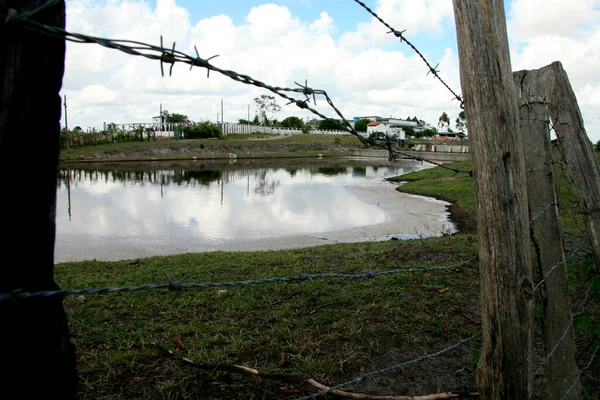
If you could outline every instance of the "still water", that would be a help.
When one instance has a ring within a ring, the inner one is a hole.
[[[113,260],[200,251],[270,249],[329,243],[338,241],[383,240],[385,235],[435,234],[434,230],[448,223],[444,205],[439,202],[433,210],[433,200],[422,198],[408,198],[394,190],[395,185],[383,179],[432,166],[409,160],[392,163],[385,160],[319,160],[311,159],[269,165],[267,161],[246,161],[211,163],[195,162],[81,166],[74,169],[61,169],[58,182],[57,215],[56,262],[73,261],[86,259]],[[422,217],[410,211],[420,204],[424,204],[429,222],[420,225],[406,216]],[[390,210],[404,213],[391,219]],[[411,221],[407,227],[402,227],[402,221]],[[407,206],[409,199],[414,206]]]

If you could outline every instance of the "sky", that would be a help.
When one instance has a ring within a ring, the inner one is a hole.
[[[195,47],[203,59],[219,55],[210,62],[216,66],[249,76],[272,86],[293,87],[306,81],[311,88],[325,90],[345,117],[373,116],[404,118],[415,116],[435,126],[444,111],[453,122],[460,111],[459,104],[442,84],[427,73],[429,69],[410,47],[387,33],[387,29],[352,0],[109,0],[67,0],[67,30],[95,36],[133,40],[158,45],[162,34],[165,45],[195,56]],[[270,91],[241,83],[213,71],[208,78],[205,70],[176,63],[171,76],[161,76],[159,62],[129,55],[97,45],[68,42],[62,91],[67,97],[69,128],[102,129],[104,123],[150,123],[162,107],[170,112],[185,114],[193,121],[224,119],[227,123],[255,116],[256,110],[255,98]],[[539,68],[555,61],[562,62],[578,100],[589,138],[595,143],[600,137],[600,0],[504,0],[513,71]],[[454,91],[461,94],[455,26],[451,0],[364,0],[380,16],[415,45],[432,65],[439,64],[440,75]],[[275,117],[280,120],[288,116],[313,117],[308,112],[278,97],[281,110]],[[323,98],[317,97],[315,108],[328,117],[337,117]]]

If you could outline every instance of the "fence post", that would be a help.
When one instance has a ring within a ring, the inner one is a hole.
[[[575,342],[572,328],[565,331],[570,325],[571,311],[569,287],[565,261],[564,240],[555,177],[549,128],[549,112],[546,88],[549,83],[552,87],[553,74],[548,74],[551,70],[545,68],[539,70],[519,71],[512,74],[519,97],[520,128],[523,141],[523,149],[527,155],[525,162],[528,173],[528,195],[530,214],[531,237],[537,256],[537,265],[540,279],[545,280],[541,287],[542,303],[542,321],[546,356],[553,352],[545,371],[545,379],[550,399],[561,399],[578,376],[578,369],[575,358]],[[569,392],[568,399],[581,399],[580,389],[578,385]],[[555,348],[557,343],[561,344]]]
[[[460,64],[460,74],[466,114],[468,119],[472,152],[479,241],[479,255],[481,286],[482,328],[482,348],[477,370],[478,391],[481,399],[531,399],[533,395],[533,295],[525,165],[519,132],[518,113],[510,61],[503,0],[453,0]]]
[[[3,261],[0,268],[0,292],[56,290],[58,286],[53,280],[54,260],[56,192],[60,134],[61,100],[59,93],[64,70],[65,40],[36,33],[22,27],[17,18],[10,19],[6,17],[37,9],[46,0],[0,0],[0,20],[1,28],[0,45],[0,171],[13,171],[18,168],[20,180],[10,191],[10,195],[1,196],[3,238],[0,245]],[[68,327],[61,297],[46,298],[38,297],[20,301],[0,301],[0,358],[4,366],[0,379],[0,398],[47,398],[68,399],[75,398],[77,380],[74,349],[70,342]],[[65,28],[65,5],[63,0],[31,16],[34,21]],[[37,133],[25,140],[21,133],[31,134]]]
[[[546,67],[553,72],[553,85],[549,89],[551,105],[550,112],[562,156],[567,168],[567,172],[576,189],[576,193],[585,222],[595,260],[596,269],[600,269],[600,171],[592,145],[586,133],[576,97],[572,89],[567,75],[560,62],[555,62]]]

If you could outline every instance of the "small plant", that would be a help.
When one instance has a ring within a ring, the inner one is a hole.
[[[337,144],[341,143],[341,139],[338,137],[337,137],[334,139],[334,143]]]

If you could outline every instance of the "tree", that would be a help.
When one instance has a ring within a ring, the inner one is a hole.
[[[270,95],[262,95],[254,99],[254,100],[259,110],[260,110],[259,117],[262,125],[268,125],[269,121],[269,116],[272,118],[277,112],[281,111],[281,107],[278,104],[274,96]]]
[[[166,122],[169,123],[182,123],[188,120],[188,116],[184,114],[172,113],[168,113],[167,111],[166,118]]]
[[[303,120],[298,117],[294,116],[290,116],[281,121],[281,126],[283,127],[292,128],[296,128],[300,129],[304,128],[304,124]]]
[[[65,40],[20,28],[19,23],[3,24],[0,45],[0,168],[7,172],[17,164],[25,176],[35,176],[36,185],[24,185],[1,200],[3,237],[0,249],[5,260],[0,267],[0,293],[55,291],[60,288],[54,279],[54,255],[57,171],[59,160],[61,105],[60,91],[64,72]],[[66,315],[63,306],[63,295],[1,301],[0,358],[4,365],[0,397],[29,399],[38,398],[75,399],[77,386],[74,346],[71,342]],[[65,1],[58,1],[34,15],[36,22],[61,29],[65,29]],[[1,2],[0,11],[3,21],[11,8],[18,16],[36,10],[44,2],[37,0],[7,0]],[[32,120],[43,135],[37,135],[35,140],[27,141],[27,153],[36,163],[22,163],[21,156],[16,150],[23,146],[22,127],[31,125]],[[23,204],[28,204],[27,212],[10,212]],[[7,260],[23,260],[16,264]]]
[[[365,118],[363,118],[356,122],[354,128],[355,126],[355,130],[361,132],[366,132],[367,130],[368,123],[371,122],[371,121]]]
[[[406,127],[402,127],[402,129],[405,133],[406,137],[407,136],[415,137],[416,133],[414,128],[411,126],[404,126]]]
[[[445,128],[447,129],[448,128],[450,124],[450,120],[447,113],[445,112],[443,112],[438,121],[438,125],[441,129]]]
[[[323,130],[338,130],[342,129],[341,127],[335,120],[331,119],[323,119],[319,121],[318,125],[318,129]]]
[[[438,133],[437,129],[433,128],[429,128],[431,129],[426,129],[420,132],[424,137],[429,137],[429,138],[434,136]]]
[[[464,111],[464,110],[459,113],[457,118],[455,122],[455,128],[459,131],[464,132],[466,129],[466,115]]]

